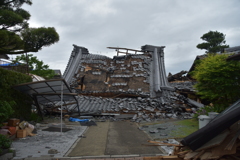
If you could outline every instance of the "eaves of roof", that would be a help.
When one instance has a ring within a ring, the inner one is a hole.
[[[240,52],[237,54],[235,54],[230,56],[225,60],[236,60],[240,61]]]

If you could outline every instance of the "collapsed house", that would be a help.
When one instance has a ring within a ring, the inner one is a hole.
[[[190,110],[195,110],[196,108],[203,107],[203,105],[176,92],[176,88],[169,84],[165,71],[164,58],[164,46],[158,46],[146,45],[141,47],[141,50],[113,47],[108,48],[117,50],[117,55],[112,58],[106,56],[94,54],[90,54],[87,48],[73,45],[73,50],[70,56],[67,66],[63,75],[63,79],[54,80],[54,82],[42,81],[42,85],[37,85],[37,81],[30,87],[31,84],[24,84],[19,86],[15,86],[15,88],[32,96],[38,106],[39,113],[45,110],[52,111],[59,111],[59,106],[63,105],[64,113],[67,114],[79,113],[79,115],[103,115],[126,114],[132,114],[134,120],[138,121],[143,120],[149,120],[159,118],[171,117],[192,118],[183,114],[186,113]],[[68,88],[66,98],[62,102],[60,95],[60,81],[64,84],[65,88]],[[41,89],[42,86],[52,88],[51,90]],[[52,87],[55,83],[59,83],[56,87]],[[74,98],[74,102],[69,101]],[[28,89],[23,90],[24,86]],[[57,97],[55,99],[50,97]],[[31,92],[29,89],[32,87]]]
[[[112,58],[100,55],[90,54],[86,48],[75,45],[73,45],[74,47],[67,66],[63,76],[66,81],[75,92],[79,94],[80,113],[128,113],[138,114],[138,117],[142,117],[144,120],[152,117],[166,117],[166,112],[173,116],[177,112],[186,112],[186,108],[195,108],[202,107],[203,105],[195,101],[181,95],[175,92],[175,88],[170,85],[166,76],[164,60],[164,46],[158,46],[146,45],[141,47],[141,50],[136,50],[124,48],[112,47],[107,47],[110,49],[114,49],[117,51],[117,55]],[[119,56],[120,53],[124,55]]]

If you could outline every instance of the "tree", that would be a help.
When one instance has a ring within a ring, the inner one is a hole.
[[[41,27],[39,28],[30,28],[26,29],[21,32],[21,36],[23,40],[24,44],[24,49],[23,53],[28,52],[38,52],[38,50],[42,50],[40,49],[44,46],[49,46],[54,43],[58,41],[59,40],[59,36],[56,31],[55,28],[51,27],[45,28],[46,27]]]
[[[49,69],[49,66],[45,64],[44,63],[44,62],[36,58],[38,57],[34,56],[32,55],[34,54],[27,54],[27,56],[25,55],[17,56],[14,61],[15,63],[19,63],[24,62],[25,64],[28,60],[29,72],[32,74],[34,74],[42,77],[46,79],[52,79],[55,74],[53,70]]]
[[[32,0],[1,0],[0,5],[0,37],[1,35],[0,44],[0,54],[20,54],[28,52],[37,52],[45,46],[49,46],[59,41],[59,36],[55,29],[56,28],[51,27],[29,28],[28,20],[30,19],[31,14],[30,16],[29,12],[20,7],[24,4],[32,5]]]
[[[224,34],[217,31],[209,31],[209,32],[204,34],[201,38],[203,41],[207,41],[206,42],[198,44],[196,47],[199,49],[205,49],[207,54],[212,53],[223,52],[224,50],[224,48],[228,48],[229,46],[230,45],[225,45],[226,41],[225,40],[225,36]]]
[[[240,98],[240,62],[236,61],[226,61],[226,58],[230,55],[224,54],[217,54],[215,55],[210,55],[207,57],[201,60],[196,66],[195,70],[191,73],[193,77],[197,80],[197,85],[196,83],[195,87],[197,90],[197,94],[198,94],[204,99],[208,100],[213,103],[216,110],[220,112],[238,99]]]

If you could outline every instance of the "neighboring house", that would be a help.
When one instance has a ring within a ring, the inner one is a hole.
[[[5,59],[0,59],[0,67],[5,69],[8,70],[14,70],[19,72],[23,72],[27,70],[27,67],[26,69],[27,65],[25,64],[17,63],[13,63],[12,61]]]
[[[5,54],[0,54],[0,66],[5,64],[9,63],[9,59],[8,61],[9,57]]]
[[[224,52],[225,50],[225,53],[230,53],[239,54],[240,52],[240,46],[234,46],[236,47],[225,48]]]
[[[32,81],[34,82],[39,81],[41,81],[46,80],[44,78],[37,75],[32,74],[28,74],[32,77]]]
[[[197,61],[198,61],[207,57],[207,55],[205,54],[201,55],[197,55],[194,61],[193,62],[193,63],[188,72],[187,77],[191,78],[191,75],[188,73],[191,73],[195,68]]]
[[[227,60],[236,60],[240,61],[240,53],[236,54],[235,54],[227,58]]]
[[[1,60],[2,59],[9,59],[9,56],[5,54],[0,54],[0,62]]]
[[[61,70],[57,70],[55,69],[53,70],[55,74],[53,78],[53,79],[57,79],[62,78],[62,75]]]
[[[225,52],[232,53],[233,53],[233,55],[228,57],[227,60],[236,60],[240,61],[240,46],[235,46],[237,47],[233,47],[225,49]]]

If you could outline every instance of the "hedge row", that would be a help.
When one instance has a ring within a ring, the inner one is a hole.
[[[18,85],[18,84],[30,82],[32,81],[31,77],[25,74],[14,71],[6,70],[2,68],[0,68],[0,101],[13,102],[15,102],[15,106],[14,104],[12,107],[14,111],[12,117],[24,119],[29,119],[31,114],[31,107],[32,99],[28,96],[12,88],[14,85]]]

